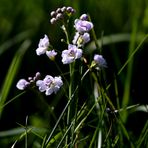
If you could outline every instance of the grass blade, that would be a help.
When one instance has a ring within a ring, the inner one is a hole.
[[[4,104],[6,100],[8,95],[13,81],[15,77],[19,67],[20,67],[20,65],[22,58],[26,51],[29,47],[31,43],[29,40],[25,40],[27,41],[24,41],[19,49],[16,53],[14,57],[8,70],[8,72],[4,81],[4,82],[3,86],[1,90],[0,103],[0,116],[2,115],[3,107]]]

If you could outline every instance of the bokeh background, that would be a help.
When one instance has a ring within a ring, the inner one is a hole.
[[[62,31],[60,30],[59,26],[50,24],[50,13],[51,11],[63,6],[71,6],[76,9],[76,13],[74,17],[75,19],[84,13],[88,13],[91,17],[91,19],[94,24],[94,28],[98,39],[105,37],[110,40],[106,44],[102,45],[103,54],[108,63],[108,67],[106,71],[106,82],[111,82],[118,71],[128,58],[129,50],[131,48],[135,49],[140,42],[147,33],[148,31],[148,0],[78,0],[0,0],[0,87],[3,91],[4,82],[11,64],[18,50],[26,43],[27,48],[20,61],[20,65],[10,85],[9,92],[6,98],[6,102],[10,100],[21,92],[15,88],[16,83],[21,78],[26,78],[29,76],[33,76],[38,71],[44,74],[58,75],[59,71],[53,65],[45,56],[38,57],[35,52],[40,38],[41,38],[46,34],[48,35],[53,45],[58,49],[63,48],[63,44],[59,42],[63,35]],[[58,117],[63,106],[58,104],[66,103],[58,99],[53,100],[49,96],[44,101],[38,100],[35,93],[29,92],[14,101],[13,101],[4,107],[0,120],[0,131],[9,130],[13,128],[19,127],[18,123],[25,125],[26,116],[29,116],[30,120],[29,119],[30,124],[37,126],[47,127],[49,121],[51,117],[45,108],[46,103],[50,104],[55,107],[55,111]],[[148,76],[147,67],[148,60],[147,56],[148,40],[146,40],[135,55],[133,61],[131,68],[132,70],[129,85],[130,98],[127,105],[140,104],[147,104],[147,85]],[[127,126],[129,130],[134,131],[134,135],[138,135],[147,119],[147,113],[143,112],[139,112],[128,117]],[[126,81],[128,68],[126,67],[117,78],[118,82],[120,104],[122,104],[123,95],[125,88],[124,82]],[[0,146],[9,146],[9,141],[8,143],[9,136],[0,136]],[[114,103],[114,89],[110,89],[110,97]],[[133,37],[134,42],[130,43]],[[123,39],[121,35],[125,35]],[[1,97],[2,92],[0,92]]]

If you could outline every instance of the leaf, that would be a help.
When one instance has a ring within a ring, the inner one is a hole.
[[[0,100],[0,116],[2,115],[3,107],[4,104],[8,96],[11,86],[20,66],[20,64],[24,55],[26,51],[29,47],[31,43],[30,40],[27,40],[23,42],[19,49],[16,53],[14,57],[8,70],[8,72],[4,81],[3,85],[2,85]]]

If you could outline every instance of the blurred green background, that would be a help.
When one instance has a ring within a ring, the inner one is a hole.
[[[88,13],[91,17],[98,40],[101,36],[110,38],[108,43],[102,47],[104,56],[106,58],[108,65],[107,74],[107,81],[110,82],[127,59],[130,50],[135,49],[139,43],[148,32],[148,0],[71,0],[0,0],[0,87],[1,89],[0,96],[2,96],[4,89],[4,82],[7,89],[5,93],[5,103],[20,93],[15,86],[17,82],[20,78],[26,78],[29,76],[33,76],[38,71],[45,74],[58,75],[59,73],[55,67],[49,61],[45,56],[37,57],[35,51],[38,45],[39,39],[43,37],[45,33],[49,36],[50,40],[54,46],[59,49],[63,46],[59,42],[63,35],[58,26],[50,24],[50,13],[51,11],[63,6],[71,6],[76,9],[77,12],[74,17],[76,18],[84,13]],[[19,127],[17,123],[25,124],[25,119],[27,115],[31,116],[31,124],[44,127],[48,127],[47,125],[50,118],[46,109],[42,105],[42,104],[50,103],[57,107],[57,116],[62,108],[58,106],[58,99],[55,101],[50,100],[43,102],[41,100],[37,100],[35,95],[31,92],[27,93],[4,107],[0,120],[0,131],[8,130],[12,128]],[[140,103],[141,104],[147,104],[147,83],[146,82],[148,78],[147,67],[147,53],[148,41],[146,40],[144,44],[136,54],[133,59],[133,62],[130,68],[132,74],[127,76],[128,68],[125,68],[118,78],[120,104],[129,105]],[[140,112],[130,117],[126,126],[136,134],[139,134],[139,132],[143,127],[147,114]],[[13,74],[9,73],[9,77],[13,75],[11,83],[5,81],[12,62],[17,55],[19,57],[18,61],[19,63],[15,68],[15,72],[12,66]],[[110,36],[115,34],[127,35],[126,37],[117,42],[111,39]],[[7,144],[7,138],[3,137],[0,137],[0,146]],[[114,94],[110,88],[110,96],[114,103]],[[129,89],[129,95],[124,96],[126,88]],[[127,101],[122,101],[123,97],[128,97]],[[43,117],[49,117],[48,120],[41,118]],[[127,88],[125,84],[127,80]],[[134,122],[135,126],[131,126]],[[19,51],[18,55],[15,54]]]

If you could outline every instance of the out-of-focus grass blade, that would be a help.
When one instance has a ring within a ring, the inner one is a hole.
[[[15,136],[21,134],[25,132],[25,126],[24,128],[22,127],[18,128],[16,128],[4,131],[0,131],[0,135],[1,139],[3,137]],[[29,131],[35,135],[41,138],[44,138],[40,135],[43,135],[48,131],[44,128],[40,128],[29,126],[27,127],[28,131]]]
[[[22,127],[23,128],[18,128],[7,131],[0,132],[0,137],[10,136],[19,135],[20,135],[15,141],[11,147],[12,148],[14,148],[17,142],[25,137],[27,133],[31,133],[30,132],[34,134],[34,133],[38,132],[39,133],[34,135],[39,135],[38,137],[42,138],[42,139],[44,138],[40,136],[41,134],[45,134],[46,131],[47,133],[46,129],[40,128],[31,127],[27,127],[27,131],[26,129]]]
[[[100,47],[103,42],[103,45],[108,45],[113,43],[128,42],[129,42],[131,38],[131,34],[127,33],[123,34],[113,34],[105,36],[104,36],[100,39],[97,40],[97,41],[99,45]],[[88,54],[92,52],[96,49],[95,43],[93,40],[86,48],[86,53]],[[138,42],[142,40],[145,36],[144,34],[137,34],[136,37],[136,42]]]
[[[100,39],[97,40],[97,42],[99,46],[100,47],[103,42],[103,45],[107,45],[113,43],[127,41],[131,40],[130,39],[130,34],[114,34],[106,36],[105,36]],[[93,52],[96,48],[95,42],[93,40],[86,48],[86,52],[91,53],[89,52]]]
[[[137,107],[136,110],[136,111],[140,111],[148,113],[148,105],[141,105]]]
[[[98,148],[101,148],[102,146],[102,132],[103,131],[99,130],[98,141]]]
[[[48,148],[49,147],[60,138],[61,138],[62,134],[61,132],[60,132],[56,134],[48,143],[46,147]],[[63,137],[62,136],[62,138],[63,138]]]
[[[141,146],[145,139],[147,143],[148,141],[147,142],[148,138],[148,120],[145,124],[143,129],[141,133],[137,142],[137,148],[141,148]]]
[[[134,59],[133,57],[129,63],[128,62],[127,68],[127,72],[125,81],[124,86],[123,98],[122,103],[122,107],[127,106],[129,102],[130,96],[131,78],[132,80],[133,65]],[[137,26],[138,26],[137,23],[138,25],[137,19],[134,19],[133,23],[133,27],[131,28],[133,28],[131,36],[131,40],[129,48],[129,56],[127,57],[131,57],[130,56],[133,52],[135,50],[136,40]],[[125,123],[127,118],[127,114],[126,110],[125,110],[122,115],[122,119]]]
[[[20,134],[24,132],[25,131],[24,128],[16,128],[14,129],[13,129],[5,131],[0,131],[0,137],[4,137],[15,136]]]
[[[22,32],[9,40],[5,42],[1,45],[0,46],[0,55],[4,53],[6,51],[10,49],[11,49],[12,46],[16,44],[21,42],[27,38],[30,34],[31,32],[29,31],[31,30]]]
[[[24,55],[26,51],[29,47],[31,43],[30,40],[27,40],[23,42],[19,49],[16,53],[14,57],[8,70],[8,72],[6,76],[5,80],[2,86],[0,97],[0,116],[2,115],[3,107],[3,105],[5,102],[9,93],[13,80],[15,77],[21,62],[22,58]]]

